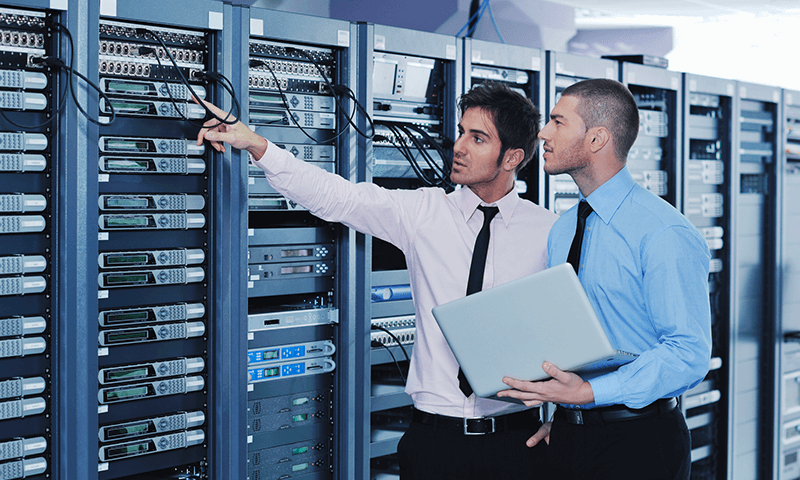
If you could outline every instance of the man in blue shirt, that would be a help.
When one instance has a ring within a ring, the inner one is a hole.
[[[579,187],[581,204],[567,211],[554,225],[548,238],[548,267],[562,263],[569,257],[614,348],[640,355],[637,359],[613,372],[585,381],[575,373],[565,372],[546,362],[542,368],[552,379],[536,383],[504,378],[510,388],[499,395],[518,398],[530,405],[546,402],[558,403],[553,420],[527,441],[531,447],[543,439],[549,444],[548,453],[553,479],[688,479],[691,464],[689,431],[675,398],[702,381],[709,367],[711,343],[708,285],[709,252],[705,240],[683,215],[662,199],[637,184],[626,167],[627,154],[639,131],[638,107],[631,93],[620,82],[596,78],[566,88],[539,136],[544,142],[545,171],[550,175],[568,173]],[[577,237],[575,224],[585,223],[582,246]]]

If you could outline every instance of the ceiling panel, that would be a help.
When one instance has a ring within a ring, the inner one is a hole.
[[[797,0],[764,0],[760,1],[748,0],[727,0],[723,2],[711,2],[699,0],[673,0],[669,1],[645,0],[605,0],[601,2],[594,0],[555,0],[556,3],[586,10],[590,12],[580,12],[582,17],[594,15],[601,16],[665,15],[672,16],[692,16],[711,17],[739,12],[777,14],[800,10]]]

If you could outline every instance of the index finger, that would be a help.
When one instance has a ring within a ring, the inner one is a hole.
[[[519,380],[509,377],[504,377],[502,380],[504,383],[515,389],[522,391],[531,391],[530,389],[534,384],[534,382],[531,382]]]
[[[203,105],[207,108],[219,118],[223,118],[228,117],[228,120],[234,121],[237,119],[231,114],[221,109],[212,103],[199,98],[192,94],[192,98],[197,104]]]

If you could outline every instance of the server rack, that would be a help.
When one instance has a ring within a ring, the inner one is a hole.
[[[248,166],[248,287],[247,351],[239,354],[247,358],[247,479],[305,475],[311,478],[351,478],[355,446],[351,440],[359,424],[338,420],[355,418],[353,369],[355,356],[352,345],[356,330],[350,312],[365,294],[353,291],[350,263],[356,261],[355,234],[342,226],[328,223],[310,215],[304,208],[274,192],[257,166]],[[249,124],[258,133],[303,160],[351,179],[355,154],[355,124],[363,115],[355,106],[356,93],[349,99],[346,90],[358,90],[354,85],[357,61],[355,35],[351,23],[254,8],[249,8],[249,35],[242,37],[247,67],[243,77]]]
[[[773,437],[775,447],[773,477],[784,480],[800,478],[800,465],[798,461],[800,432],[800,392],[798,380],[800,372],[800,302],[797,297],[800,259],[800,237],[798,230],[800,211],[800,117],[800,92],[784,90],[781,127],[783,135],[779,167],[781,178],[779,221],[779,285],[776,301],[780,305],[775,340],[777,346],[775,358],[778,363],[775,396],[776,409],[775,418],[776,431]]]
[[[366,180],[391,188],[411,188],[437,184],[449,190],[449,166],[456,129],[456,104],[462,82],[462,53],[458,49],[455,37],[378,25],[359,25],[365,38],[367,74],[371,81],[368,92],[376,134],[367,150]],[[373,478],[398,478],[399,472],[395,454],[398,442],[410,422],[411,400],[404,392],[404,376],[407,369],[406,355],[411,355],[415,326],[413,301],[410,294],[409,279],[402,253],[393,246],[372,238],[367,250],[368,260],[366,272],[372,300],[366,321],[370,321],[370,330],[380,327],[393,332],[395,339],[379,329],[369,336],[369,371],[364,371],[364,378],[370,379],[371,392],[366,404],[364,435],[367,441],[370,462],[368,474]],[[410,147],[413,151],[404,155],[402,145]]]
[[[90,224],[97,226],[86,247],[87,265],[94,265],[97,287],[87,287],[86,293],[96,291],[97,305],[94,316],[86,317],[85,338],[97,338],[96,382],[85,394],[95,399],[93,426],[97,436],[94,445],[97,478],[169,478],[176,475],[198,478],[231,473],[228,457],[212,456],[212,449],[219,448],[215,427],[224,425],[227,413],[218,408],[217,388],[224,384],[226,375],[217,376],[231,361],[216,356],[222,346],[215,335],[225,328],[225,317],[236,309],[223,304],[238,281],[231,276],[229,252],[225,250],[227,226],[220,221],[226,205],[221,195],[233,183],[218,156],[195,144],[195,137],[206,112],[191,100],[192,95],[222,104],[223,43],[221,36],[229,9],[216,1],[188,2],[165,11],[157,1],[100,2],[98,16],[88,19],[89,68],[103,97],[87,111],[98,123],[88,132],[89,152],[86,178]]]
[[[588,58],[560,52],[546,51],[546,109],[542,112],[545,122],[549,121],[549,116],[561,95],[561,92],[569,86],[582,80],[594,78],[604,78],[618,80],[619,76],[619,64],[615,61],[606,59]],[[567,210],[578,202],[578,187],[568,174],[554,175],[544,175],[544,159],[540,148],[539,161],[540,180],[539,185],[540,197],[539,204],[559,215]]]
[[[709,373],[701,384],[683,395],[681,405],[692,435],[692,479],[717,479],[726,472],[727,456],[726,445],[719,440],[727,438],[728,398],[728,347],[731,256],[730,228],[732,140],[734,81],[684,73],[683,108],[683,197],[682,202],[684,215],[704,234],[712,254],[710,265],[709,284],[712,330],[712,357]],[[722,208],[711,208],[711,205],[722,205]],[[707,198],[722,198],[711,202]]]
[[[0,7],[0,60],[0,205],[0,364],[0,478],[45,478],[52,475],[58,454],[58,436],[53,433],[59,405],[54,399],[58,394],[58,333],[60,328],[59,277],[66,273],[59,257],[58,233],[61,228],[59,198],[62,186],[60,174],[65,162],[61,133],[66,129],[63,90],[66,73],[44,59],[60,59],[64,54],[61,32],[69,28],[65,5],[55,8],[46,2],[5,2]]]
[[[731,320],[729,346],[729,390],[730,394],[728,448],[728,478],[764,478],[772,476],[772,450],[771,443],[774,411],[773,386],[775,369],[773,331],[776,319],[773,298],[776,282],[776,200],[778,151],[780,132],[779,110],[780,92],[779,88],[737,82],[734,104],[734,120],[732,180],[731,279]]]
[[[620,79],[632,92],[639,108],[640,120],[640,128],[638,137],[628,155],[627,165],[634,179],[645,188],[660,196],[680,210],[681,183],[678,166],[682,164],[681,140],[682,136],[681,128],[682,106],[679,99],[682,88],[682,74],[655,67],[632,63],[620,62]]]
[[[503,83],[527,97],[537,106],[543,118],[547,118],[548,112],[543,112],[545,103],[543,69],[544,54],[541,50],[513,45],[499,44],[465,37],[463,41],[465,71],[463,92],[467,91],[475,85],[488,81]],[[517,189],[520,196],[540,205],[541,193],[539,189],[544,173],[539,169],[538,162],[532,161],[517,174]]]

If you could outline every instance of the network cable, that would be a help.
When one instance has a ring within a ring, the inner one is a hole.
[[[494,17],[490,2],[492,0],[484,0],[480,5],[476,12],[472,14],[463,27],[456,34],[457,37],[461,35],[466,29],[467,31],[464,36],[471,37],[475,29],[486,11],[488,10],[491,19],[495,30],[502,44],[506,42],[505,41],[501,33]]]
[[[69,64],[65,64],[61,59],[51,56],[39,57],[41,56],[33,56],[29,59],[32,64],[43,65],[64,69],[68,74],[68,79],[61,96],[60,102],[56,110],[50,118],[38,125],[25,125],[17,123],[8,118],[4,112],[0,109],[0,115],[8,122],[18,128],[26,129],[26,130],[39,128],[47,125],[59,116],[65,106],[68,88],[75,104],[79,111],[92,123],[99,125],[107,125],[113,122],[116,117],[114,107],[110,104],[110,100],[102,90],[84,75],[73,69],[75,51],[73,38],[68,28],[64,25],[58,22],[53,22],[52,25],[62,30],[69,40],[70,52],[70,59]],[[108,121],[102,122],[91,117],[79,103],[75,89],[73,76],[76,76],[83,80],[104,99],[109,103],[111,110],[111,116]]]
[[[371,128],[374,132],[373,122],[363,107],[357,100],[351,89],[345,86],[332,84],[316,62],[307,56],[313,63],[331,91],[339,112],[345,111],[336,95],[343,91],[355,102],[354,110],[349,115],[344,115],[348,122],[358,133],[366,138],[372,138],[372,135],[366,135],[354,124],[352,120],[357,110],[361,110],[364,114]],[[268,63],[262,60],[251,59],[249,63],[250,68],[265,67],[273,78],[280,98],[287,115],[305,136],[315,143],[328,143],[332,142],[344,134],[347,130],[343,128],[332,137],[321,141],[316,139],[307,132],[299,123],[291,112],[291,108],[286,101],[286,97],[278,79],[274,71]],[[299,50],[293,49],[292,50],[300,52]]]
[[[221,84],[226,91],[231,95],[232,101],[232,108],[227,113],[225,118],[221,118],[206,106],[204,102],[200,101],[198,103],[206,112],[220,123],[219,123],[208,128],[214,128],[222,124],[232,125],[238,122],[238,119],[229,120],[232,116],[238,118],[241,110],[240,106],[231,82],[223,75],[215,72],[201,72],[196,75],[201,78],[205,78],[214,80]],[[166,44],[156,32],[145,28],[136,28],[136,32],[141,35],[149,34],[160,44],[178,74],[181,81],[191,93],[192,87],[189,83]],[[178,108],[169,88],[167,88],[167,94],[181,117],[190,123],[197,126],[203,127],[204,122],[197,122],[187,118],[183,114]],[[153,52],[159,66],[163,79],[167,80],[164,75],[163,68],[158,55],[154,48]],[[233,113],[235,109],[236,114]]]
[[[415,174],[425,186],[443,188],[448,192],[453,190],[455,186],[449,178],[452,165],[452,160],[441,145],[424,130],[417,125],[386,121],[381,121],[376,123],[385,127],[393,134],[389,137],[376,135],[374,140],[381,140],[390,142],[409,163]],[[414,153],[413,147],[418,152],[420,157],[424,160],[432,174],[432,179],[425,174]],[[438,164],[430,154],[427,148],[432,148],[436,150],[442,160],[442,167]],[[427,147],[413,133],[419,134],[431,147]],[[407,144],[406,139],[412,144]]]
[[[371,329],[375,330],[379,330],[384,332],[388,334],[396,343],[400,348],[405,357],[406,361],[410,363],[410,359],[404,347],[397,337],[389,330],[384,327],[377,325],[372,325]],[[375,347],[381,346],[385,348],[393,360],[398,370],[404,384],[406,383],[406,378],[400,365],[390,348],[386,345],[380,342],[376,341],[372,341],[371,344],[374,348]]]

